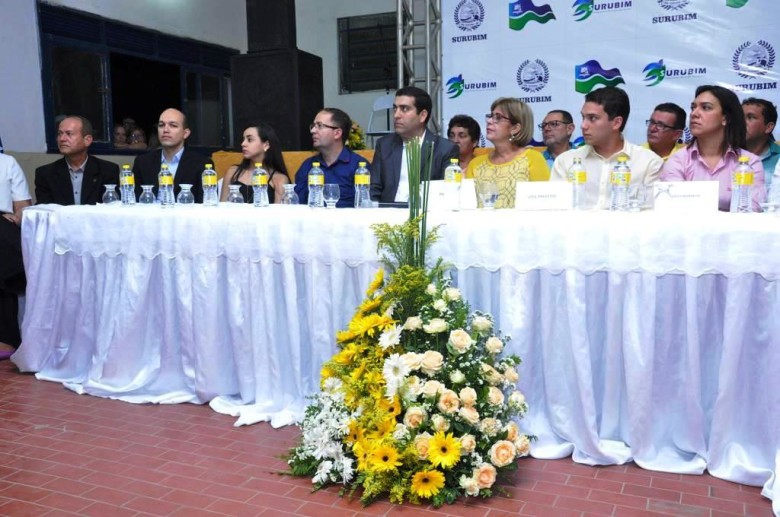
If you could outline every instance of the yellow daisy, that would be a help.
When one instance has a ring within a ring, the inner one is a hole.
[[[371,469],[377,472],[387,472],[396,470],[402,463],[399,459],[399,454],[394,447],[387,445],[381,445],[375,449],[371,455]]]
[[[376,274],[374,278],[370,284],[366,292],[366,296],[370,296],[374,294],[378,289],[382,287],[384,279],[384,269],[379,269]]]
[[[432,464],[446,469],[452,467],[459,461],[460,457],[461,442],[453,436],[453,433],[446,434],[442,432],[436,432],[429,442],[428,458]]]
[[[390,434],[395,430],[396,424],[395,418],[391,417],[383,420],[379,423],[374,431],[368,434],[373,439],[378,440],[382,440]]]
[[[349,424],[348,433],[346,437],[346,441],[350,444],[354,444],[359,442],[363,440],[364,434],[364,430],[359,424],[356,420],[351,420]]]
[[[376,297],[378,298],[364,300],[360,305],[358,309],[358,314],[363,314],[368,313],[380,307],[382,302],[382,298]]]
[[[401,411],[401,405],[399,397],[395,396],[392,401],[388,401],[386,397],[382,397],[379,403],[379,408],[381,412],[385,413],[389,416],[396,417]]]
[[[358,471],[365,471],[369,468],[372,455],[372,449],[369,443],[365,440],[361,439],[353,445],[352,449],[358,462]]]
[[[432,470],[430,471],[421,471],[416,473],[412,479],[411,489],[414,494],[422,498],[429,498],[437,494],[444,485],[445,479],[444,474],[436,470]]]

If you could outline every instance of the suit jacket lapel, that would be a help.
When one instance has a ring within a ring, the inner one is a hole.
[[[57,192],[61,193],[63,205],[71,205],[75,204],[75,199],[73,193],[73,185],[70,176],[70,172],[65,158],[64,157],[57,163],[53,177],[54,187],[52,191],[54,200],[59,203]]]
[[[84,172],[82,183],[81,200],[81,204],[88,204],[92,201],[97,202],[97,200],[101,198],[101,194],[95,191],[100,189],[100,170],[99,165],[94,156],[89,156]]]

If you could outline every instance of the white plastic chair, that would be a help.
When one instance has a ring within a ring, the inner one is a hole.
[[[366,130],[366,136],[372,138],[372,145],[374,138],[393,133],[394,132],[392,127],[388,127],[385,129],[377,129],[374,127],[375,115],[380,112],[385,115],[385,120],[389,118],[392,120],[390,109],[391,110],[394,102],[395,96],[394,94],[387,94],[376,98],[373,104],[372,110]],[[380,116],[376,124],[382,119]]]

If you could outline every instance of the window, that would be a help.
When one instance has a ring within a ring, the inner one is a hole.
[[[38,4],[43,66],[43,84],[48,146],[51,152],[57,151],[55,117],[66,114],[83,115],[91,121],[95,130],[93,152],[113,152],[111,139],[113,125],[131,117],[146,133],[148,139],[155,130],[159,114],[168,107],[181,107],[187,114],[192,134],[189,140],[190,145],[203,147],[207,151],[228,146],[232,141],[232,127],[230,123],[230,56],[239,52],[232,49],[171,36],[68,9]]]
[[[395,90],[397,82],[397,49],[396,12],[343,18],[338,19],[340,75],[340,90],[342,94],[373,90]]]

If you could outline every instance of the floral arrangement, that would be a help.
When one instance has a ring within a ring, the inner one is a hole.
[[[411,203],[409,221],[397,226],[381,224],[374,227],[389,277],[380,269],[350,323],[335,336],[339,350],[321,369],[321,392],[314,396],[303,418],[301,443],[290,451],[287,461],[293,474],[311,477],[316,489],[332,484],[343,484],[345,494],[359,490],[364,505],[386,495],[392,503],[429,501],[435,506],[454,502],[459,497],[492,496],[499,475],[516,469],[516,459],[528,454],[532,437],[522,434],[515,420],[523,416],[528,408],[523,394],[516,389],[520,359],[513,355],[501,357],[509,338],[496,329],[491,315],[471,311],[459,290],[445,277],[441,260],[433,268],[425,268],[425,252],[437,237],[437,229],[427,230],[424,220],[427,196],[423,195],[421,204]],[[419,148],[406,151],[419,161],[420,157]],[[410,177],[410,187],[419,183]]]
[[[362,128],[358,123],[353,121],[351,128],[351,130],[346,143],[346,147],[353,151],[359,150],[366,149],[366,143],[365,134]]]

